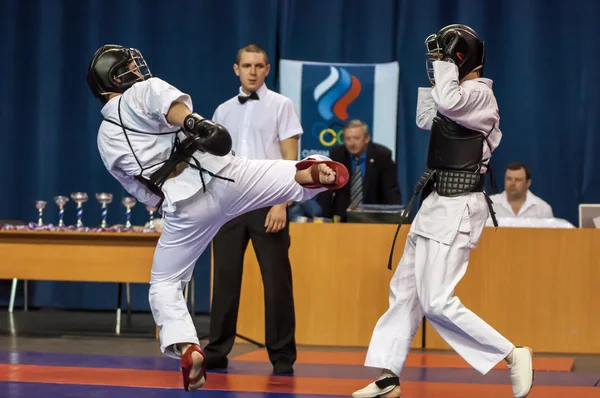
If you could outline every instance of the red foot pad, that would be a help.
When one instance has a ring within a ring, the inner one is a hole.
[[[185,391],[189,391],[189,385],[198,383],[203,376],[206,382],[206,378],[207,380],[206,365],[207,365],[206,356],[204,352],[200,346],[193,344],[186,351],[182,356],[180,361],[181,371],[182,369],[183,382]],[[203,362],[201,366],[201,370],[199,374],[194,378],[190,380],[190,373],[193,367],[192,352],[198,352],[203,358]]]
[[[349,173],[346,167],[342,164],[338,162],[330,160],[317,160],[310,157],[297,163],[295,168],[298,170],[304,170],[310,167],[311,176],[313,180],[313,184],[303,184],[304,187],[312,189],[317,188],[326,188],[330,190],[336,190],[342,188],[349,181]],[[334,183],[330,184],[324,184],[320,183],[318,167],[320,163],[324,163],[336,172],[336,178]]]

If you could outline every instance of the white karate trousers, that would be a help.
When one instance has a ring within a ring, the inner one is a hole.
[[[196,331],[183,297],[183,288],[190,281],[196,261],[209,244],[224,223],[246,212],[288,201],[304,201],[327,189],[308,189],[304,188],[295,181],[296,161],[282,160],[252,160],[234,157],[231,163],[217,174],[223,177],[233,179],[235,183],[214,177],[206,186],[206,193],[201,190],[191,197],[176,204],[176,210],[171,213],[165,213],[164,227],[155,252],[152,268],[149,295],[149,302],[155,322],[159,329],[161,351],[166,355],[178,359],[182,353],[176,347],[177,343],[199,343]]]
[[[467,203],[456,236],[449,245],[420,235],[412,231],[408,235],[403,255],[390,283],[389,308],[376,323],[364,366],[390,370],[399,377],[402,370],[414,336],[418,329],[424,315],[441,337],[468,363],[480,373],[485,374],[510,353],[514,345],[463,305],[458,297],[454,296],[454,289],[467,270],[471,249],[479,240],[487,215],[487,206],[472,206],[470,211]],[[469,211],[486,212],[486,214],[473,214],[469,215]]]

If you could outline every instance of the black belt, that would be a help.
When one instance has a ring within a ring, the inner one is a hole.
[[[435,170],[427,169],[416,185],[414,189],[413,194],[411,198],[405,208],[400,217],[399,223],[393,241],[388,263],[388,269],[392,270],[392,260],[395,243],[399,232],[404,222],[409,216],[411,212],[414,205],[415,200],[418,195],[424,188],[435,172]]]

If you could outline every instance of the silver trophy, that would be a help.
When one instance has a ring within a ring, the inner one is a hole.
[[[87,202],[88,198],[88,197],[87,193],[81,192],[76,192],[71,194],[71,198],[77,203],[77,222],[76,227],[79,228],[83,227],[82,219],[83,207],[82,208],[83,203]]]
[[[131,197],[125,197],[122,199],[122,203],[126,208],[126,221],[125,228],[129,229],[133,226],[132,225],[130,221],[131,217],[131,208],[135,206],[136,202],[137,203],[135,198]]]
[[[107,228],[107,221],[106,223],[107,215],[107,205],[111,203],[114,196],[110,193],[97,193],[96,198],[101,205],[101,220],[102,218],[101,224],[101,228]]]
[[[57,196],[54,198],[55,202],[59,208],[59,221],[58,226],[60,227],[64,227],[63,217],[64,215],[64,206],[69,200],[69,198],[65,196]]]
[[[154,218],[153,215],[154,213],[157,209],[157,207],[149,206],[150,205],[146,206],[146,208],[149,213],[149,221],[147,225],[148,225],[148,229],[154,230],[155,228],[155,226],[153,222]]]
[[[42,215],[43,217],[43,211],[47,203],[48,202],[42,201],[36,201],[36,209],[38,209],[39,216],[37,225],[41,227],[43,224]]]

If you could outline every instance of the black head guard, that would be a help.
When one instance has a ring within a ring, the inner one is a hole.
[[[463,78],[471,72],[476,70],[480,71],[482,77],[485,59],[485,47],[484,43],[473,29],[468,26],[460,24],[452,24],[441,29],[437,34],[433,34],[427,37],[425,42],[427,49],[427,53],[426,65],[428,77],[432,84],[435,84],[433,74],[433,69],[432,62],[439,59],[447,53],[449,45],[454,42],[456,48],[452,49],[458,53],[452,55],[460,61],[457,65],[459,69],[459,79]],[[455,43],[456,36],[460,36],[460,40]]]
[[[118,45],[104,45],[97,50],[88,68],[87,77],[87,83],[94,96],[104,103],[108,101],[107,93],[123,93],[137,82],[152,77],[152,75],[146,62],[139,50],[132,48],[128,48]]]

